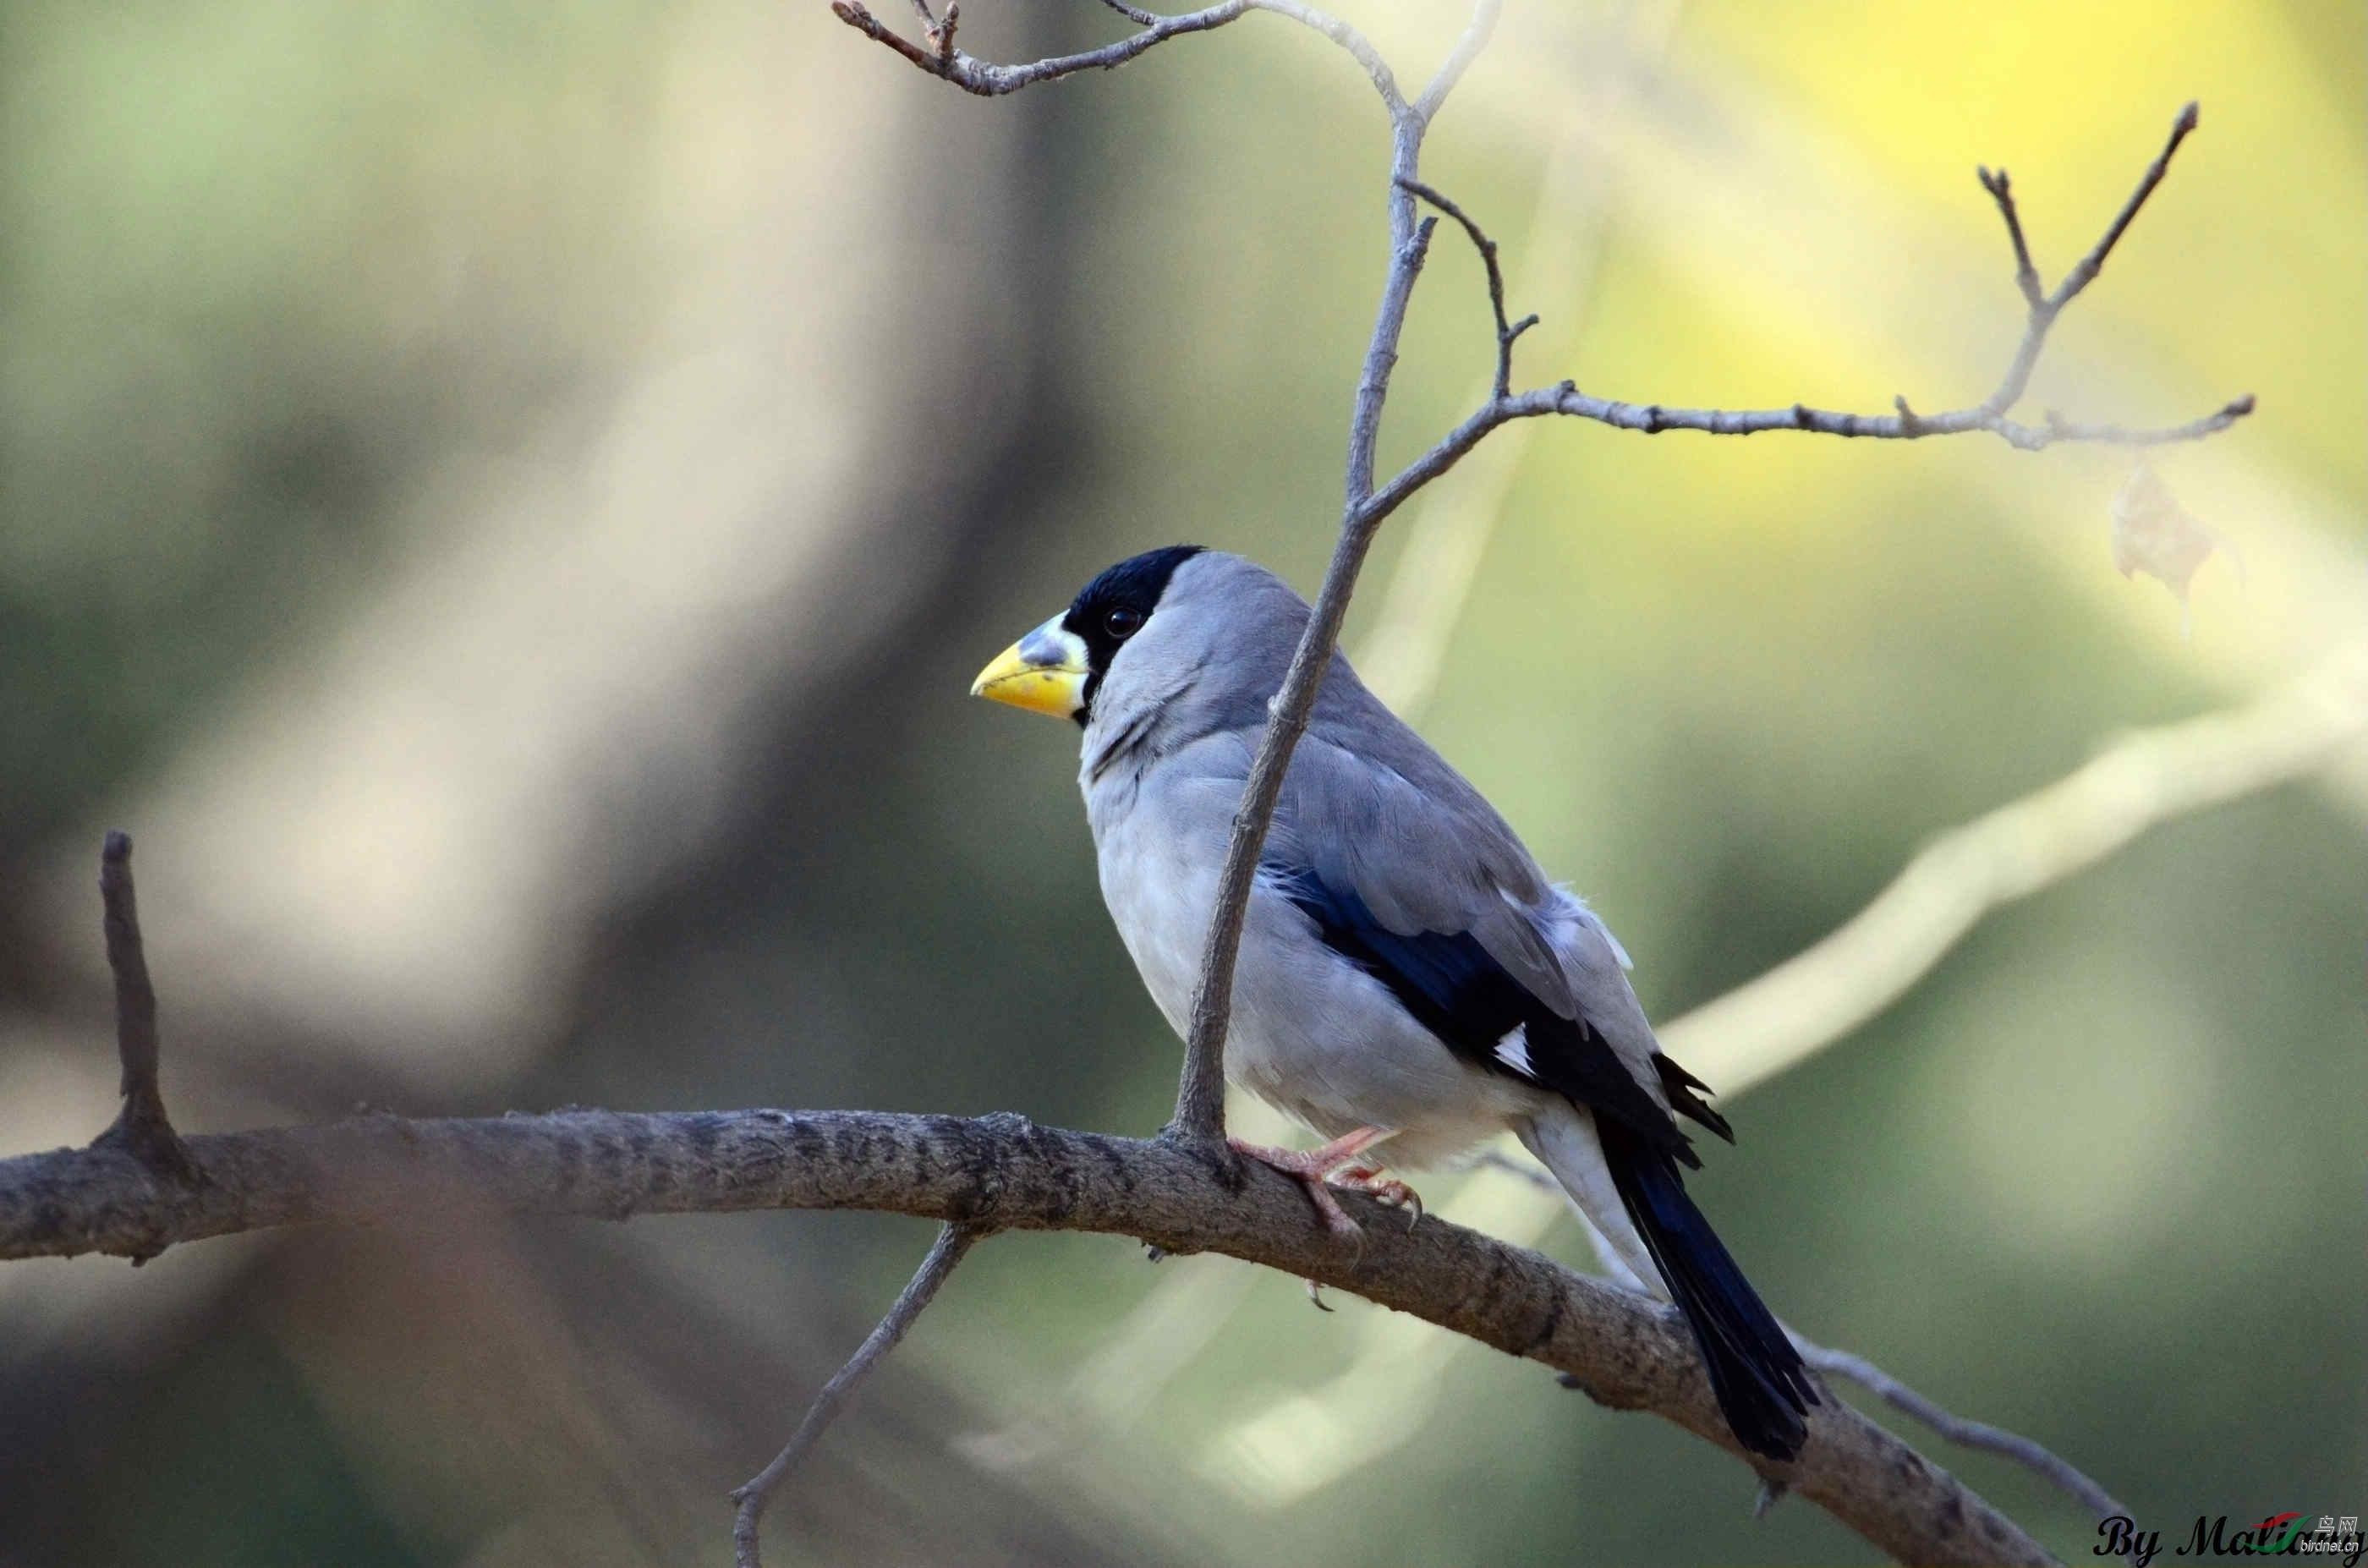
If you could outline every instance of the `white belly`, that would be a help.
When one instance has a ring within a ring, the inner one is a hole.
[[[1416,1168],[1442,1163],[1538,1108],[1539,1093],[1501,1074],[1467,1066],[1410,1017],[1382,983],[1324,946],[1289,900],[1261,887],[1253,893],[1237,967],[1224,1066],[1227,1078],[1327,1138],[1371,1125],[1399,1131],[1379,1153],[1391,1165]],[[1211,799],[1129,802],[1130,811],[1094,812],[1101,888],[1115,925],[1158,1007],[1180,1038],[1186,1032],[1234,801],[1203,786]],[[1216,845],[1212,857],[1188,856],[1183,845]],[[1190,813],[1201,819],[1186,832],[1177,816]]]

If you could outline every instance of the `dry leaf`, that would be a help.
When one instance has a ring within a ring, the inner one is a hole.
[[[2180,603],[2182,640],[2192,632],[2188,588],[2195,574],[2215,550],[2228,553],[2242,574],[2241,559],[2227,542],[2184,509],[2148,464],[2141,460],[2112,504],[2112,548],[2114,566],[2126,577],[2142,571],[2165,583]]]

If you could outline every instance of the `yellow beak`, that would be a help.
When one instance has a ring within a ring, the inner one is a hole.
[[[1057,615],[1014,643],[979,673],[971,688],[972,695],[1059,718],[1074,717],[1084,705],[1084,687],[1089,674],[1084,640],[1063,628]]]

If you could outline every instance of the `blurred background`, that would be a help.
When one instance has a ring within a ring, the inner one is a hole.
[[[991,104],[930,81],[804,0],[550,5],[18,4],[0,28],[0,1151],[85,1142],[115,1108],[95,871],[102,827],[132,832],[176,1119],[194,1131],[347,1113],[779,1105],[990,1112],[1145,1134],[1166,1118],[1178,1057],[1099,909],[1069,731],[965,698],[973,670],[1111,559],[1182,539],[1250,552],[1312,591],[1333,537],[1345,418],[1383,264],[1383,119],[1346,57],[1271,17]],[[2050,279],[2092,243],[2191,97],[2203,128],[2048,351],[2028,406],[2140,425],[2182,421],[2250,390],[2262,412],[2155,471],[2245,561],[2196,576],[2192,638],[2164,585],[2111,569],[2111,507],[2131,461],[2111,449],[1634,436],[1566,422],[1510,433],[1382,539],[1349,640],[1386,690],[1622,935],[1656,1018],[1713,1000],[1840,926],[1935,834],[2066,774],[2120,733],[2237,704],[2336,654],[2368,629],[2368,7],[2308,0],[2208,7],[1518,1],[1435,133],[1426,170],[1504,242],[1528,379],[1667,403],[1944,408],[1987,392],[2021,326],[2007,248],[1973,165],[2007,165]],[[1725,1107],[1741,1131],[1694,1187],[1767,1298],[1804,1334],[1861,1352],[1951,1407],[2052,1446],[2176,1540],[2195,1515],[2360,1514],[2368,1503],[2368,758],[2179,821],[1979,926],[1896,1006]],[[728,1556],[727,1490],[759,1467],[919,1257],[931,1228],[888,1216],[791,1214],[238,1237],[162,1256],[0,1267],[0,1564],[717,1562]],[[773,1509],[777,1562],[1373,1563],[1870,1560],[1866,1545],[1798,1501],[1752,1524],[1750,1474],[1679,1430],[1557,1391],[1547,1372],[1218,1257],[1162,1264],[1114,1238],[1015,1235],[981,1249]],[[1383,449],[1385,469],[1424,447],[1486,387],[1486,301],[1469,247],[1444,233],[1415,305]],[[1124,24],[1086,0],[965,6],[964,46],[1007,61],[1115,39]],[[1433,1207],[1585,1263],[1582,1239],[1510,1176],[1429,1180]],[[1909,1435],[2066,1554],[2087,1556],[2091,1522],[2019,1471]],[[1464,19],[1428,4],[1343,6],[1419,83]]]

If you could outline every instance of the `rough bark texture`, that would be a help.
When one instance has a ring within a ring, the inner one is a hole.
[[[994,1228],[1095,1231],[1133,1236],[1170,1252],[1214,1251],[1321,1281],[1573,1375],[1602,1404],[1652,1412],[1735,1452],[1688,1335],[1673,1311],[1566,1270],[1544,1257],[1432,1218],[1417,1223],[1351,1196],[1366,1236],[1355,1256],[1315,1223],[1305,1194],[1291,1180],[1212,1145],[1143,1141],[1040,1127],[1014,1115],[968,1119],[862,1112],[744,1111],[659,1114],[578,1111],[478,1119],[407,1119],[375,1115],[326,1125],[187,1138],[195,1181],[157,1174],[123,1148],[65,1149],[0,1161],[0,1259],[103,1253],[144,1258],[179,1243],[294,1223],[388,1221],[416,1227],[454,1206],[620,1220],[639,1214],[795,1208],[881,1210]],[[1808,1444],[1794,1465],[1754,1467],[1814,1500],[1896,1559],[1911,1563],[2027,1563],[2051,1559],[2010,1520],[1885,1430],[1831,1398],[1813,1414]]]

